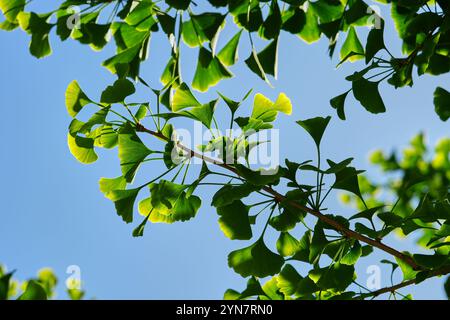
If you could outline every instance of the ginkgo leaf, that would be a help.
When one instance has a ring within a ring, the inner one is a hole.
[[[286,232],[292,229],[301,221],[305,214],[299,210],[294,210],[284,209],[282,213],[276,216],[272,217],[269,221],[270,225],[275,229],[278,231],[282,232]]]
[[[201,104],[195,97],[190,90],[188,86],[184,83],[182,83],[175,91],[171,103],[172,111],[176,112],[185,108],[200,106],[201,106]]]
[[[125,125],[127,126],[122,127],[119,133],[118,138],[118,146],[119,156],[121,168],[122,173],[128,183],[132,182],[137,171],[139,167],[146,157],[153,152],[145,146],[137,135],[134,129],[129,125]]]
[[[252,232],[249,219],[249,210],[247,206],[243,204],[241,200],[237,200],[229,204],[217,208],[217,212],[220,216],[219,221],[220,228],[227,237],[233,240],[249,240],[252,236]]]
[[[211,87],[216,85],[220,81],[227,78],[231,78],[233,75],[222,63],[217,56],[213,56],[212,52],[205,48],[201,47],[199,51],[199,54],[197,66],[192,84],[193,88],[202,92],[206,91]]]
[[[134,6],[132,10],[127,16],[125,20],[128,24],[134,26],[137,30],[141,31],[145,31],[150,29],[157,21],[152,17],[154,4],[149,1],[141,1]]]
[[[68,143],[69,149],[71,153],[76,159],[82,163],[87,164],[95,162],[98,158],[98,157],[94,149],[94,139],[85,137],[78,136],[77,134],[74,135],[70,133],[68,135]]]
[[[214,41],[223,25],[225,20],[225,16],[219,13],[213,13],[207,12],[199,15],[190,15],[191,19],[183,23],[182,33],[183,39],[185,43],[192,47],[201,46],[205,42],[212,42],[212,48],[214,52]]]
[[[113,201],[118,215],[121,216],[124,222],[129,223],[133,221],[133,210],[136,198],[141,188],[134,188],[136,189],[118,190],[112,190],[106,193],[105,196],[112,201]]]
[[[277,285],[279,289],[283,294],[287,296],[291,296],[296,293],[299,282],[303,279],[293,266],[287,263],[280,272],[277,278]]]
[[[276,80],[278,71],[278,37],[269,44],[260,52],[258,53],[253,49],[251,54],[245,61],[249,69],[259,76],[262,80],[268,81],[266,75],[267,74],[272,75]]]
[[[0,9],[7,20],[13,22],[15,21],[18,14],[22,11],[23,11],[25,6],[26,0],[0,0]]]
[[[188,195],[185,190],[188,186],[176,184],[166,180],[162,180],[158,183],[153,183],[149,185],[151,196],[150,198],[145,199],[139,203],[139,211],[141,215],[146,216],[150,214],[149,219],[151,222],[158,223],[166,223],[170,224],[179,221],[186,221],[194,217],[201,205],[201,201],[199,197],[192,195]]]
[[[292,105],[290,100],[284,93],[280,93],[275,103],[263,95],[259,93],[254,96],[253,108],[251,118],[261,120],[264,122],[273,122],[276,118],[278,112],[282,112],[288,115],[292,113]]]
[[[99,187],[101,192],[105,194],[105,195],[114,190],[124,190],[126,187],[127,183],[124,177],[120,176],[116,178],[101,178],[99,181]]]
[[[318,18],[314,11],[311,7],[308,7],[307,11],[306,12],[306,19],[305,24],[300,33],[299,32],[299,37],[307,43],[310,44],[319,40],[321,35],[321,31],[320,31],[318,22]]]
[[[265,244],[262,238],[248,247],[231,252],[228,257],[228,264],[237,273],[244,277],[250,276],[263,277],[273,275],[279,272],[284,262],[283,258],[269,250]]]
[[[242,33],[242,30],[241,30],[233,36],[230,40],[220,51],[217,55],[219,59],[225,66],[229,66],[233,65],[237,62],[238,58],[238,48],[240,37]]]
[[[82,90],[76,80],[74,80],[68,85],[65,95],[65,101],[66,107],[68,112],[71,117],[75,117],[81,110],[84,106],[92,102],[86,95]]]
[[[135,88],[132,82],[127,79],[117,79],[112,86],[108,86],[102,93],[101,98],[101,102],[109,104],[123,102],[127,96],[131,95],[135,92]]]
[[[29,280],[26,285],[26,289],[25,290],[18,298],[18,300],[47,300],[47,294],[45,290],[39,282],[35,280]]]
[[[346,118],[344,109],[345,105],[345,101],[349,91],[348,91],[344,93],[331,99],[330,102],[331,106],[335,109],[336,109],[338,117],[342,120],[345,120]]]
[[[343,60],[347,58],[348,61],[353,62],[360,60],[364,58],[364,49],[358,37],[354,27],[350,27],[349,31],[348,32],[347,37],[343,45],[342,46],[340,53],[340,59]],[[353,54],[350,56],[348,55]]]
[[[50,14],[41,14],[39,15],[33,12],[27,13],[20,11],[17,16],[18,21],[21,28],[31,35],[31,40],[29,48],[30,53],[37,58],[41,58],[51,54],[52,51],[50,45],[49,38],[49,34],[54,25],[49,23]]]
[[[138,55],[141,49],[142,44],[140,43],[123,51],[104,61],[102,64],[105,67],[112,73],[114,74],[118,73],[119,69],[120,66],[125,65],[131,64],[137,57],[138,59]]]
[[[450,92],[440,87],[437,87],[434,93],[434,101],[435,109],[436,113],[437,113],[442,121],[447,121],[450,117]]]
[[[386,111],[384,103],[379,92],[378,87],[379,83],[370,81],[363,78],[353,81],[352,84],[353,93],[355,97],[362,105],[366,110],[372,113],[382,113]]]
[[[317,117],[305,120],[300,120],[296,122],[307,131],[313,139],[317,147],[319,147],[324,133],[328,125],[331,118],[329,116],[325,118],[321,117]]]
[[[264,295],[265,294],[258,280],[254,277],[250,277],[247,283],[245,290],[240,293],[234,290],[230,289],[227,290],[224,295],[224,299],[227,300],[236,300],[245,299],[249,297]]]
[[[292,256],[301,248],[300,246],[300,242],[287,232],[281,232],[279,237],[276,243],[277,250],[280,255],[284,257]]]
[[[216,192],[212,199],[211,205],[215,207],[220,207],[228,205],[232,203],[236,200],[239,200],[248,196],[253,192],[260,189],[260,187],[246,183],[237,186],[228,184],[224,186]]]
[[[330,289],[334,289],[338,291],[343,291],[353,282],[354,278],[354,267],[338,263],[334,263],[329,267],[313,269],[313,270],[309,272],[309,278],[313,280],[317,285],[320,289],[325,290]]]

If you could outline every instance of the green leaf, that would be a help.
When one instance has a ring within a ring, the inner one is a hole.
[[[363,200],[360,189],[358,179],[358,175],[364,171],[359,171],[352,167],[347,167],[340,171],[335,173],[336,180],[333,185],[333,188],[336,189],[348,191],[358,196],[362,200]],[[337,165],[333,161],[327,160],[330,166]]]
[[[277,280],[278,276],[274,276],[264,284],[262,288],[264,292],[263,296],[257,297],[261,300],[284,300],[284,295],[280,292],[278,287],[277,284]]]
[[[279,254],[284,257],[294,256],[296,252],[301,249],[300,242],[287,232],[281,232],[279,237],[276,243],[276,247]]]
[[[287,296],[291,296],[296,293],[299,282],[303,279],[299,273],[298,273],[294,267],[289,264],[286,264],[281,271],[277,277],[277,285],[280,292]]]
[[[139,121],[143,119],[147,116],[148,105],[144,104],[142,104],[138,109],[135,114],[134,117],[135,118]]]
[[[31,40],[29,49],[31,54],[37,58],[41,58],[51,54],[52,51],[50,46],[49,39],[49,33],[54,25],[47,22],[49,19],[50,15],[48,14],[39,15],[35,13],[31,13],[19,12],[17,18],[22,29],[31,35]]]
[[[238,48],[240,37],[242,33],[242,29],[239,32],[234,35],[231,39],[220,51],[217,56],[220,61],[225,66],[229,66],[233,65],[237,62],[238,58]]]
[[[261,169],[254,171],[248,168],[241,164],[236,164],[235,167],[239,175],[250,183],[257,186],[271,185],[275,185],[279,183],[280,175],[281,173],[279,169],[277,173],[275,173],[270,170]]]
[[[177,115],[189,117],[189,118],[200,121],[205,127],[210,128],[215,109],[217,105],[218,99],[216,99],[200,106],[198,106],[188,110],[184,110],[178,113]]]
[[[132,235],[134,237],[142,237],[144,234],[145,227],[147,223],[150,216],[150,212],[139,225],[133,230]]]
[[[349,62],[354,62],[360,60],[364,57],[364,49],[360,41],[354,28],[355,27],[350,27],[349,31],[348,32],[347,37],[343,45],[342,46],[340,53],[340,59],[343,60],[347,57],[352,53],[354,53],[347,60],[351,61]]]
[[[199,51],[199,54],[197,66],[192,84],[193,88],[202,92],[207,91],[210,87],[214,86],[223,79],[230,78],[234,75],[229,71],[226,68],[222,63],[217,56],[213,56],[212,52],[202,47]]]
[[[273,39],[277,38],[280,32],[282,23],[282,19],[280,9],[277,1],[273,0],[271,3],[269,13],[267,17],[261,26],[259,31],[259,35],[264,39]]]
[[[308,7],[308,9],[306,12],[306,22],[304,26],[299,34],[299,37],[307,43],[310,44],[319,40],[321,36],[321,32],[319,28],[318,19],[317,15],[315,14],[313,9]]]
[[[264,122],[273,122],[276,118],[278,111],[289,115],[292,113],[292,104],[290,100],[284,93],[280,93],[275,102],[273,102],[262,94],[257,93],[254,98],[253,108],[251,118],[261,120]]]
[[[219,221],[220,228],[227,237],[233,240],[249,240],[252,236],[252,232],[249,219],[249,210],[247,206],[243,204],[241,200],[237,200],[224,206],[217,207],[217,212],[220,216]]]
[[[219,92],[218,93],[219,95],[226,104],[230,110],[233,115],[241,105],[241,102],[239,102],[232,100],[229,98],[225,96]]]
[[[328,125],[331,118],[330,116],[329,116],[325,118],[321,117],[318,117],[305,120],[300,120],[296,122],[308,132],[315,142],[315,143],[318,149],[319,148],[321,140],[325,130]]]
[[[302,237],[299,242],[299,251],[298,249],[296,253],[292,258],[292,259],[309,263],[310,250],[311,238],[311,231],[307,230]]]
[[[139,167],[146,157],[153,152],[145,146],[137,135],[134,129],[130,124],[126,124],[119,132],[118,139],[118,147],[121,170],[124,177],[128,183],[132,182],[137,171]]]
[[[67,293],[71,301],[72,300],[82,300],[85,294],[86,293],[82,290],[76,289],[67,289]]]
[[[294,7],[290,6],[288,10],[284,10],[282,13],[282,24],[281,28],[293,34],[299,34],[302,30],[304,27],[306,23],[306,15],[304,11],[300,8],[298,7]]]
[[[153,11],[154,4],[150,1],[140,1],[136,6],[132,6],[132,10],[127,16],[124,20],[128,24],[134,26],[137,30],[142,31],[146,31],[150,29],[156,22],[152,15],[154,10]]]
[[[214,52],[215,40],[216,36],[217,37],[220,30],[223,27],[225,19],[225,16],[219,13],[207,12],[199,15],[190,15],[191,19],[183,23],[182,34],[184,42],[190,46],[193,47],[199,46],[206,42],[212,42],[211,47]]]
[[[66,107],[68,112],[71,117],[75,117],[81,110],[84,106],[92,102],[86,95],[82,90],[76,80],[74,80],[68,85],[65,95],[65,101]]]
[[[119,74],[120,67],[123,66],[131,67],[139,57],[138,55],[141,49],[142,45],[141,43],[138,44],[123,51],[104,61],[102,65],[108,69],[111,73],[115,74]]]
[[[450,117],[450,92],[449,92],[444,89],[440,87],[437,87],[434,93],[434,100],[435,110],[436,112],[439,116],[442,121],[447,121]]]
[[[358,223],[355,224],[355,231],[362,234],[366,235],[369,237],[374,239],[378,237],[378,235],[377,231],[374,230],[358,222]]]
[[[101,178],[99,181],[99,188],[101,192],[105,195],[114,190],[121,190],[125,189],[127,184],[125,178],[122,176],[120,176],[116,178]]]
[[[239,200],[248,196],[252,193],[260,189],[260,187],[246,183],[239,185],[234,185],[226,184],[214,194],[211,205],[215,207],[222,207],[228,205],[232,203],[236,200]]]
[[[124,102],[125,98],[130,95],[131,95],[135,92],[135,88],[132,82],[126,79],[117,79],[112,86],[108,86],[102,93],[101,98],[101,102],[109,104],[118,103]]]
[[[345,6],[344,1],[319,1],[310,3],[311,7],[320,19],[320,23],[328,23],[336,20],[341,18],[344,12]]]
[[[72,38],[73,38],[83,44],[89,44],[92,49],[96,51],[100,51],[108,43],[109,37],[108,35],[110,30],[111,24],[98,24],[93,20],[86,23],[81,23],[81,24],[79,29],[75,29],[71,32]]]
[[[384,22],[383,20],[381,28],[372,28],[368,35],[367,40],[365,51],[366,51],[365,58],[366,64],[368,64],[370,60],[372,60],[377,53],[381,50],[385,48],[383,33],[384,31]]]
[[[278,62],[278,38],[276,38],[260,52],[256,53],[253,49],[251,54],[245,61],[249,69],[259,76],[263,80],[267,81],[266,74],[273,75],[275,79],[277,78]]]
[[[350,217],[349,220],[357,219],[360,218],[364,218],[370,221],[372,221],[374,214],[384,207],[385,206],[375,206],[377,207],[370,208],[362,211]]]
[[[141,188],[134,188],[136,189],[120,190],[112,190],[106,193],[105,192],[105,196],[112,201],[113,201],[118,215],[122,217],[123,221],[129,223],[133,221],[133,210],[135,201],[138,194]]]
[[[353,266],[346,265],[344,264],[336,263],[329,267],[314,269],[309,272],[309,277],[316,283],[319,288],[323,290],[334,289],[338,291],[343,291],[351,284],[354,279],[354,270]]]
[[[411,280],[415,278],[418,272],[413,270],[413,268],[408,264],[401,259],[395,257],[395,259],[403,274],[403,281],[406,281]]]
[[[150,213],[149,221],[156,223],[166,223],[170,224],[179,221],[186,221],[194,217],[201,205],[200,197],[189,195],[184,191],[188,186],[177,184],[166,180],[162,180],[158,183],[153,183],[149,185],[151,196],[150,198],[145,199],[139,203],[139,211],[141,215],[146,216]]]
[[[47,300],[47,295],[45,290],[38,281],[34,280],[28,280],[26,288],[24,292],[21,296],[19,296],[18,300]]]
[[[447,296],[447,300],[448,298],[450,301],[450,276],[448,276],[445,282],[444,287],[445,292]]]
[[[355,241],[354,245],[353,246],[350,250],[340,261],[341,264],[350,265],[355,265],[359,258],[361,257],[362,253],[362,248],[359,242],[360,241]]]
[[[269,220],[269,224],[275,229],[280,232],[284,232],[288,231],[292,229],[302,220],[305,215],[305,213],[300,211],[301,210],[295,209],[285,208],[282,213],[278,215],[273,217]]]
[[[1,266],[0,268],[0,301],[9,299],[8,298],[9,293],[10,289],[10,283],[12,276],[14,272],[3,274],[2,273]]]
[[[399,216],[392,212],[382,212],[377,215],[387,226],[390,226],[397,227],[401,225],[403,221],[403,218]]]
[[[15,30],[15,29],[20,26],[17,23],[11,22],[7,20],[3,20],[5,21],[0,22],[0,30],[9,31]]]
[[[245,29],[251,32],[257,31],[263,23],[262,10],[261,10],[259,2],[247,0],[242,1],[229,1],[229,12],[233,15],[235,24],[240,27]]]
[[[24,10],[25,5],[26,1],[24,0],[0,0],[0,9],[5,17],[8,21],[14,22],[19,13]]]
[[[58,282],[58,280],[52,269],[48,268],[43,268],[38,271],[38,274],[37,279],[39,283],[44,289],[48,298],[52,298],[54,295],[55,288]]]
[[[170,6],[176,9],[181,10],[186,10],[189,6],[191,2],[191,0],[166,0],[165,2]]]
[[[320,224],[316,224],[315,228],[314,229],[314,233],[309,246],[309,255],[308,259],[312,264],[316,264],[319,260],[320,257],[323,251],[329,242],[326,238],[323,229]]]
[[[175,91],[172,101],[171,105],[172,111],[176,112],[185,108],[200,106],[201,106],[201,104],[194,96],[187,85],[183,82]]]
[[[354,96],[362,105],[366,110],[372,113],[382,113],[386,111],[384,103],[380,95],[378,88],[379,82],[372,82],[363,78],[361,78],[352,82],[352,87]]]
[[[260,278],[276,274],[280,271],[282,266],[284,263],[284,259],[279,255],[274,253],[267,248],[262,238],[261,238],[255,242],[255,243],[248,247],[231,252],[228,257],[228,265],[237,273],[244,277],[251,276],[261,277]]]
[[[447,255],[433,254],[435,255],[415,254],[414,253],[413,257],[416,262],[420,265],[426,268],[432,269],[441,267],[449,261],[449,257]]]
[[[331,106],[335,109],[336,109],[338,116],[341,120],[345,120],[346,118],[344,110],[345,105],[345,101],[349,91],[348,91],[344,93],[331,99],[330,102]]]
[[[249,297],[256,296],[265,295],[265,294],[258,280],[254,277],[250,277],[248,281],[247,282],[247,286],[245,290],[241,293],[231,289],[229,289],[225,292],[224,297],[225,300],[240,300],[245,299]]]
[[[75,134],[68,133],[68,146],[71,153],[76,159],[82,163],[87,164],[95,162],[98,158],[98,157],[94,149],[94,139],[85,137],[82,137]]]

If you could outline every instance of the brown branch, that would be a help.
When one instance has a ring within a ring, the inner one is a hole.
[[[311,214],[317,218],[322,222],[332,227],[345,236],[351,238],[355,239],[370,245],[388,253],[391,255],[400,259],[409,265],[415,270],[419,270],[422,269],[411,257],[404,254],[385,244],[354,231],[344,226],[338,222],[330,218],[319,211],[313,209],[302,205],[294,201],[287,200],[286,197],[274,190],[269,186],[264,186],[263,190],[274,196],[277,201],[287,201],[291,206]],[[188,153],[190,156],[202,159],[206,162],[217,165],[225,169],[234,173],[239,176],[239,175],[235,168],[223,162],[207,157],[188,148],[180,143],[177,143],[178,147]],[[166,137],[161,133],[146,128],[140,124],[136,124],[136,129],[139,131],[148,133],[165,141],[170,141],[170,138]]]
[[[356,299],[364,299],[370,297],[376,297],[382,294],[387,293],[393,293],[399,289],[412,285],[417,284],[416,279],[412,279],[412,280],[405,281],[395,285],[388,287],[383,288],[378,290],[367,293],[362,294],[356,297]],[[430,273],[424,280],[437,276],[440,276],[445,275],[450,273],[450,266],[446,266],[439,269],[430,272]]]

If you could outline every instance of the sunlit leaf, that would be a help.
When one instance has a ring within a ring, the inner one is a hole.
[[[274,253],[267,248],[262,238],[255,242],[255,243],[248,247],[231,252],[228,257],[228,265],[236,272],[242,276],[245,277],[249,276],[264,277],[278,273],[284,263],[284,259],[280,256]]]

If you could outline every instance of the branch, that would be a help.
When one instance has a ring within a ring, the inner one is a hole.
[[[364,235],[358,233],[342,225],[338,222],[330,218],[319,211],[313,209],[302,205],[294,201],[286,199],[287,198],[274,190],[269,186],[264,186],[262,189],[272,195],[278,202],[285,201],[291,206],[311,214],[317,218],[322,222],[332,227],[345,236],[351,238],[355,239],[370,245],[388,253],[393,256],[405,262],[415,270],[420,270],[422,269],[411,257],[404,254],[389,246],[384,244],[377,240],[372,239]],[[186,152],[192,157],[200,158],[209,163],[214,164],[234,173],[239,176],[239,175],[235,168],[221,161],[216,160],[203,155],[192,150],[177,141],[177,146]],[[136,126],[137,131],[145,132],[168,142],[171,138],[166,137],[161,133],[146,128],[142,125],[138,123]]]
[[[412,280],[405,281],[390,287],[387,287],[374,291],[368,293],[362,294],[356,297],[358,299],[364,299],[370,297],[376,297],[382,294],[387,293],[392,293],[404,287],[412,285],[417,284],[416,279],[412,279]],[[430,273],[424,280],[437,276],[440,276],[445,275],[450,273],[450,266],[446,266],[441,268],[434,271],[431,271]]]

